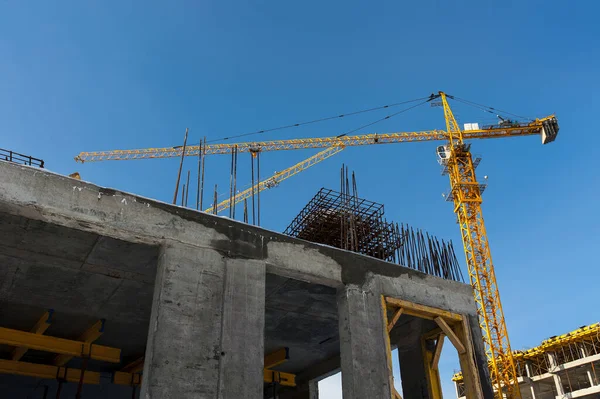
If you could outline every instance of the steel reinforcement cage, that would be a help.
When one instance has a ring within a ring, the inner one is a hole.
[[[355,252],[418,270],[422,272],[455,281],[464,281],[452,243],[438,240],[433,236],[405,225],[389,222],[384,218],[384,205],[357,196],[354,189],[351,195],[349,189],[340,192],[322,187],[318,192],[299,213],[285,230],[284,234],[305,240]]]

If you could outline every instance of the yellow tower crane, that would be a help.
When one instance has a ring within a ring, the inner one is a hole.
[[[525,123],[520,123],[504,120],[498,125],[480,129],[479,127],[461,130],[447,101],[451,96],[440,92],[429,100],[441,99],[446,123],[446,130],[439,130],[329,137],[296,139],[209,145],[204,149],[206,155],[217,154],[230,154],[235,146],[238,152],[274,151],[319,148],[326,148],[427,141],[443,141],[447,143],[437,149],[439,159],[449,176],[451,189],[449,199],[453,201],[464,247],[470,282],[473,288],[489,366],[491,381],[498,397],[521,398],[517,380],[517,376],[509,341],[481,208],[482,198],[482,187],[477,181],[475,171],[476,166],[466,140],[541,135],[543,145],[554,141],[559,129],[556,117],[552,115]],[[75,159],[80,162],[181,157],[181,148],[170,147],[96,152],[82,152]],[[199,146],[186,147],[185,156],[197,156],[200,150]]]

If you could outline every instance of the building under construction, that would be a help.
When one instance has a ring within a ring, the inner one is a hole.
[[[517,367],[519,385],[523,399],[587,398],[591,399],[600,397],[600,323],[588,325],[563,335],[552,337],[542,342],[539,346],[523,351],[515,351],[513,356]],[[466,398],[463,377],[460,372],[453,377],[458,398]]]
[[[462,371],[462,388],[467,398],[492,398],[494,385],[500,397],[519,398],[518,376],[514,366],[481,209],[483,185],[478,184],[468,140],[539,135],[544,145],[555,140],[558,129],[555,115],[479,128],[470,124],[461,129],[447,101],[459,99],[442,92],[408,102],[419,102],[382,120],[420,105],[430,104],[443,107],[446,130],[368,134],[237,143],[184,146],[82,153],[75,159],[82,161],[180,157],[180,164],[172,205],[78,180],[77,175],[63,176],[15,163],[10,154],[0,165],[0,392],[7,397],[21,397],[132,398],[315,399],[319,381],[341,370],[343,399],[399,398],[392,371],[392,348],[397,348],[404,399],[441,398],[439,362],[445,338],[455,347]],[[464,245],[470,285],[463,284],[452,245],[418,230],[385,221],[383,206],[358,197],[354,181],[352,192],[343,170],[340,192],[321,190],[282,235],[260,227],[260,192],[348,147],[439,140],[438,159],[450,175],[450,193]],[[216,184],[211,209],[214,214],[229,208],[230,219],[202,212],[204,156],[231,154],[230,199],[218,204]],[[261,182],[260,157],[263,152],[322,148],[322,152]],[[190,171],[177,207],[182,167],[185,156],[198,157],[197,210],[189,209]],[[251,188],[237,195],[237,154],[250,154]],[[235,205],[244,200],[244,223],[236,221]],[[475,104],[487,112],[496,113],[496,108]]]
[[[358,250],[371,252],[372,256],[309,242],[241,222],[107,188],[35,168],[0,160],[0,397],[41,399],[45,398],[122,399],[137,398],[312,399],[318,396],[318,381],[341,371],[343,399],[390,398],[395,391],[391,373],[392,347],[398,348],[404,399],[421,398],[424,391],[440,388],[436,362],[436,344],[442,335],[451,337],[465,374],[466,390],[474,397],[490,398],[492,393],[471,286],[448,278],[439,278],[399,264],[398,251],[413,238],[404,238],[402,231],[385,222],[391,238],[382,247],[373,243],[380,239],[360,237],[362,226],[381,231],[382,227],[351,219],[337,230]],[[354,197],[360,205],[375,210],[369,214],[381,217],[383,208]],[[328,202],[332,208],[344,201]],[[341,197],[330,192],[328,198]]]

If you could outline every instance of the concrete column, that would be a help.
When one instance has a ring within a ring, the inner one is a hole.
[[[257,261],[226,258],[216,251],[168,241],[161,249],[157,267],[157,273],[146,352],[141,397],[151,399],[217,398],[221,399],[246,398],[257,399],[263,397],[264,314],[265,264]]]
[[[539,389],[539,383],[537,382],[532,381],[531,378],[533,377],[533,373],[531,368],[531,364],[528,362],[525,363],[526,372],[528,379],[528,383],[530,392],[532,399],[536,399],[540,397],[541,397]]]
[[[597,381],[596,381],[592,372],[592,368],[591,364],[586,366],[586,371],[590,385],[590,386],[594,386],[597,385]],[[583,358],[585,358],[589,356],[589,352],[585,349],[587,348],[582,344],[581,343],[580,348]]]
[[[425,358],[421,342],[421,336],[423,332],[423,319],[414,318],[407,326],[403,326],[398,332],[398,337],[394,337],[393,343],[397,345],[403,396],[404,399],[429,399],[429,393],[426,372]]]
[[[552,375],[555,386],[557,392],[557,396],[565,395],[565,394],[560,376],[557,373],[557,369],[556,371],[557,365],[556,358],[554,353],[548,353],[547,355],[549,360],[550,370],[549,370]]]
[[[349,285],[339,290],[338,295],[339,329],[341,360],[343,399],[386,399],[391,397],[391,392],[384,334],[388,334],[384,329],[381,296],[377,293],[367,289],[353,285]]]

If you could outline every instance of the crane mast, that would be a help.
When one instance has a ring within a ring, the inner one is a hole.
[[[475,170],[469,144],[463,143],[463,135],[448,103],[445,93],[440,92],[449,138],[449,156],[446,163],[451,187],[451,196],[457,218],[464,247],[469,278],[472,285],[490,371],[491,382],[496,389],[496,397],[503,398],[504,391],[507,398],[521,398],[516,372],[505,321],[481,207],[481,187],[476,178]]]

